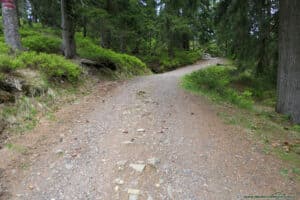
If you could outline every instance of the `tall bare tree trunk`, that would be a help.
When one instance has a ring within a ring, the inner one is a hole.
[[[63,51],[66,58],[73,58],[76,54],[75,35],[75,27],[74,25],[72,13],[73,1],[69,0],[61,0],[61,5],[62,25],[62,29],[63,47]]]
[[[18,21],[16,7],[15,0],[2,0],[2,13],[4,30],[5,40],[8,45],[14,50],[20,50],[22,49],[20,37],[18,29],[19,29],[18,25]]]
[[[290,115],[294,123],[300,123],[300,0],[280,0],[280,16],[279,49],[279,57],[278,80],[278,86],[277,90],[278,94],[277,111],[284,114]]]

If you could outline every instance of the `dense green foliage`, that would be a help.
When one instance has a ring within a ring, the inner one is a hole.
[[[236,69],[232,67],[224,66],[214,66],[206,69],[194,72],[192,74],[185,76],[182,83],[184,88],[196,92],[202,92],[212,97],[216,100],[225,100],[229,102],[239,106],[243,108],[251,108],[253,104],[253,100],[252,93],[249,89],[245,88],[242,90],[235,89],[229,85],[235,84],[237,80],[233,78],[235,76],[231,76],[235,73]]]
[[[61,56],[53,54],[38,53],[32,52],[24,52],[14,56],[10,56],[3,54],[0,55],[0,71],[4,73],[7,72],[22,68],[30,68],[39,70],[45,74],[49,79],[58,78],[62,78],[70,81],[74,81],[78,79],[81,73],[81,70],[79,66],[65,59]]]
[[[174,58],[170,58],[167,53],[168,52],[161,53],[160,55],[152,56],[143,56],[142,58],[149,66],[153,71],[158,73],[166,71],[173,70],[181,66],[192,64],[201,59],[203,54],[201,50],[197,50],[199,51],[175,51],[174,54]]]
[[[52,53],[59,53],[60,51],[61,41],[59,38],[50,36],[40,35],[32,35],[34,36],[26,37],[22,38],[22,43],[24,47],[31,51],[41,52]]]
[[[133,56],[132,56],[125,54],[117,53],[111,50],[102,48],[93,41],[91,39],[82,37],[81,35],[77,35],[76,39],[77,45],[77,50],[80,57],[87,58],[96,61],[104,66],[114,69],[116,69],[119,73],[123,73],[130,77],[130,76],[137,75],[146,74],[150,72],[146,65],[139,59]]]

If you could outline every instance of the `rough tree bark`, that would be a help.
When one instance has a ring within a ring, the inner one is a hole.
[[[73,58],[76,54],[75,35],[75,27],[73,22],[72,11],[73,2],[70,0],[61,0],[61,5],[62,25],[62,32],[63,44],[63,48],[64,56],[67,58]]]
[[[14,50],[20,50],[22,49],[20,37],[18,29],[19,29],[18,22],[16,7],[15,0],[1,0],[2,4],[2,13],[4,30],[5,40],[8,45]]]
[[[277,93],[278,93],[277,111],[284,114],[290,115],[294,123],[300,123],[300,0],[280,0],[280,20],[279,43],[279,56],[278,79]]]

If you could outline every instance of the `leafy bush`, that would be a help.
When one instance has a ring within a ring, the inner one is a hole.
[[[9,72],[14,70],[20,66],[19,60],[15,59],[12,57],[4,54],[0,54],[0,72]]]
[[[145,56],[142,58],[150,67],[154,72],[159,73],[176,69],[176,68],[187,65],[192,64],[201,59],[202,55],[203,54],[201,50],[193,51],[188,51],[176,50],[175,53],[174,58],[170,58],[167,53],[168,52],[162,52],[158,55],[154,56]]]
[[[215,99],[219,99],[224,100],[239,106],[243,108],[251,108],[253,104],[252,93],[251,91],[247,90],[240,92],[232,88],[231,88],[230,84],[232,80],[232,75],[231,75],[235,68],[226,67],[214,66],[209,68],[197,71],[191,74],[184,77],[182,83],[184,88],[196,92],[203,92],[215,98]]]
[[[78,79],[81,73],[81,70],[79,66],[75,64],[61,56],[53,54],[49,54],[41,53],[40,54],[33,52],[23,52],[15,57],[6,55],[0,54],[0,72],[9,72],[15,70],[19,68],[32,68],[37,69],[43,72],[49,79],[54,78],[64,78],[70,81],[74,81]]]
[[[66,59],[62,56],[57,55],[53,54],[39,53],[40,54],[33,52],[25,52],[16,57],[18,65],[17,64],[16,68],[21,67],[28,68],[26,67],[35,68],[42,71],[47,77],[52,78],[58,77],[61,78],[65,78],[70,81],[74,81],[78,79],[81,73],[81,70],[79,66]]]
[[[76,37],[77,47],[77,51],[81,58],[82,57],[87,58],[98,62],[103,64],[103,65],[108,67],[115,68],[119,74],[120,75],[124,75],[128,77],[135,75],[148,74],[150,71],[145,64],[139,59],[135,57],[130,55],[117,53],[111,50],[105,49],[99,46],[95,44],[97,43],[88,38],[84,38],[81,36],[77,35]]]
[[[58,53],[60,50],[61,43],[61,39],[57,38],[57,37],[41,35],[33,35],[31,36],[22,38],[22,43],[24,47],[29,49],[31,51],[41,52],[50,53]]]

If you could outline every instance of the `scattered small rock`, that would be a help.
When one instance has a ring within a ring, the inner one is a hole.
[[[134,194],[130,194],[129,196],[129,200],[138,200],[138,195]]]
[[[119,166],[125,166],[127,162],[127,160],[120,160],[122,161],[118,161],[117,164]]]
[[[119,178],[115,179],[115,182],[114,180],[115,184],[119,185],[123,185],[124,183],[124,181],[122,179]]]
[[[119,161],[117,162],[118,170],[123,170],[124,169],[127,162],[127,160],[121,160],[123,161]]]
[[[73,165],[69,163],[65,165],[65,168],[69,170],[73,168]]]
[[[145,132],[145,129],[144,129],[140,128],[142,129],[137,129],[137,132]]]
[[[130,200],[138,200],[138,195],[140,194],[140,190],[134,189],[128,189],[129,199]]]
[[[145,164],[130,164],[129,166],[136,171],[141,173],[142,172],[143,172],[145,168]]]
[[[280,142],[274,142],[270,144],[273,145],[271,146],[275,148],[281,146]]]
[[[61,149],[59,149],[55,151],[55,154],[61,155],[65,152]]]
[[[289,151],[290,153],[290,147],[288,146],[283,146],[283,150],[288,153]]]
[[[33,185],[29,185],[28,187],[31,191],[32,189],[33,191],[34,187]]]
[[[121,143],[123,144],[133,144],[133,141],[125,141],[123,142]]]
[[[148,200],[153,200],[152,196],[149,195],[147,199]]]
[[[127,134],[128,134],[128,130],[123,130],[122,133]]]
[[[75,152],[74,151],[71,155],[71,157],[75,158],[76,157],[79,155]]]
[[[156,168],[159,163],[160,163],[160,159],[155,157],[151,158],[150,157],[147,161],[147,164],[151,165],[151,166]]]

